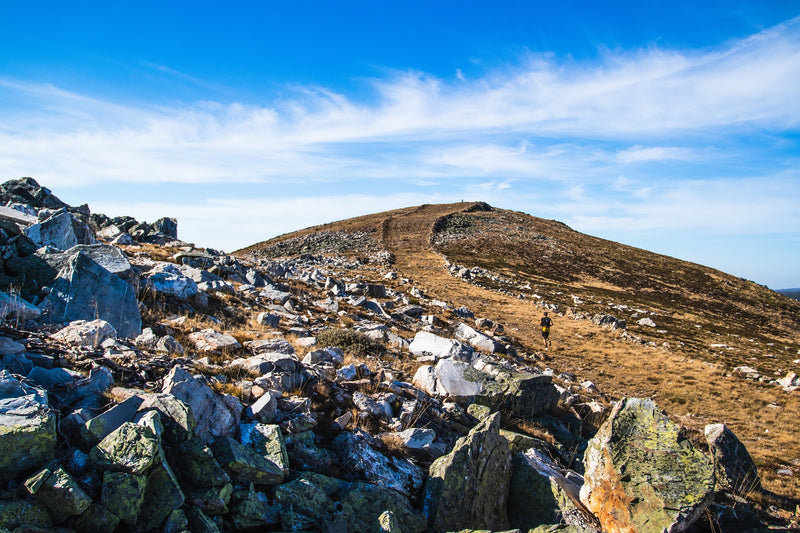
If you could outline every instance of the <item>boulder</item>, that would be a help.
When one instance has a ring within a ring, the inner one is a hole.
[[[326,522],[331,513],[337,508],[329,493],[314,482],[317,479],[304,476],[278,486],[275,490],[275,501],[281,508],[281,521],[284,530],[289,531],[318,530],[320,525]]]
[[[516,454],[513,459],[508,511],[511,527],[528,530],[547,524],[565,523],[585,531],[597,531],[598,525],[593,517],[579,500],[579,491],[584,478],[573,472],[566,471],[544,452],[537,449],[529,449],[523,453]]]
[[[224,437],[235,431],[237,420],[237,414],[233,413],[222,397],[205,384],[196,379],[183,368],[179,366],[174,366],[163,380],[162,392],[173,395],[190,407],[195,423],[194,433],[204,442],[209,442],[212,438]]]
[[[141,333],[141,318],[135,292],[132,286],[96,263],[85,252],[78,252],[72,256],[51,286],[51,290],[40,306],[43,313],[48,320],[54,322],[67,322],[77,320],[88,320],[101,319],[111,324],[116,330],[118,335],[125,338],[134,338]]]
[[[18,342],[14,341],[7,337],[0,337],[0,356],[3,356],[11,354],[17,354],[25,351],[25,345]]]
[[[486,335],[463,323],[459,323],[454,330],[454,338],[467,343],[477,350],[484,353],[504,353],[505,349],[503,345]]]
[[[259,355],[265,353],[276,353],[290,355],[295,355],[295,348],[287,341],[283,338],[277,337],[275,338],[263,339],[245,342],[244,346],[252,351],[254,355]]]
[[[91,229],[84,223],[66,211],[60,211],[53,214],[36,224],[29,226],[25,231],[27,237],[39,247],[51,246],[60,250],[66,250],[80,244],[92,244],[96,242]]]
[[[270,504],[266,495],[262,492],[258,492],[251,489],[241,501],[232,508],[231,513],[231,519],[236,530],[256,530],[260,531],[267,530],[271,526],[280,524],[280,510],[279,506]]]
[[[131,397],[116,405],[86,422],[83,427],[81,432],[84,440],[92,444],[98,443],[114,431],[120,427],[123,423],[131,421],[144,400],[139,396],[131,396]]]
[[[92,503],[91,499],[71,476],[60,466],[56,465],[50,467],[46,467],[30,478],[25,483],[26,490],[47,507],[54,522],[58,524],[62,523],[70,517],[82,514]]]
[[[175,338],[170,335],[165,336],[160,338],[156,345],[156,350],[163,353],[172,354],[183,355],[185,352],[184,348]]]
[[[60,253],[56,253],[36,254],[40,257],[57,273],[66,266],[72,256],[79,252],[83,252],[93,261],[108,271],[118,276],[127,282],[135,284],[137,278],[130,263],[126,257],[118,247],[106,244],[82,244],[71,247]],[[50,280],[40,280],[46,282]]]
[[[193,438],[179,444],[174,454],[170,456],[170,461],[175,467],[180,478],[186,482],[202,487],[220,487],[230,482],[230,478],[214,456],[212,450],[197,439]]]
[[[603,530],[609,533],[634,531],[641,532],[684,532],[704,511],[714,490],[714,474],[712,462],[680,434],[680,428],[669,420],[651,399],[628,398],[622,400],[615,406],[608,419],[590,441],[584,456],[585,482],[580,492],[580,500],[599,520]]]
[[[496,413],[472,429],[468,435],[459,439],[450,453],[439,458],[431,464],[424,492],[424,508],[427,512],[429,531],[455,531],[467,528],[501,530],[509,529],[507,510],[511,472],[511,455],[508,443],[500,434],[500,414]]]
[[[127,421],[107,436],[99,443],[90,450],[89,459],[95,467],[103,471],[117,471],[140,475],[146,472],[158,459],[161,452],[160,441],[151,429]]]
[[[184,274],[176,265],[169,263],[160,263],[152,270],[148,274],[144,279],[145,285],[150,289],[156,292],[173,296],[180,300],[185,300],[197,294],[198,290],[197,283],[192,279]]]
[[[159,527],[173,512],[184,504],[185,498],[177,479],[169,464],[164,459],[162,452],[147,476],[147,486],[136,529],[138,531],[148,531]]]
[[[224,352],[233,350],[241,347],[240,343],[232,336],[218,332],[210,328],[191,333],[188,337],[195,349],[205,354],[220,354]]]
[[[142,403],[138,409],[141,413],[153,410],[159,414],[159,418],[164,427],[163,438],[168,442],[173,444],[185,441],[192,437],[196,424],[191,407],[184,401],[171,394],[146,394]]]
[[[216,439],[211,445],[215,457],[222,467],[230,471],[236,480],[243,483],[254,483],[258,485],[278,485],[284,481],[284,473],[283,468],[232,438],[225,437]]]
[[[0,319],[6,320],[10,316],[12,320],[21,321],[32,319],[34,320],[40,317],[41,310],[20,297],[19,295],[6,293],[0,290]]]
[[[125,472],[116,472],[106,471],[103,476],[103,486],[101,496],[102,505],[122,521],[134,525],[138,519],[141,508],[144,502],[147,485],[147,477],[142,475],[136,475]]]
[[[256,319],[257,323],[266,327],[275,328],[279,326],[280,321],[280,317],[275,314],[266,312],[262,312],[258,314]]]
[[[761,484],[756,465],[745,447],[732,431],[723,424],[710,424],[705,427],[705,435],[713,460],[715,477],[717,489],[746,497],[752,492],[761,490]]]
[[[80,515],[73,517],[67,521],[66,526],[80,533],[113,533],[116,531],[120,521],[118,517],[101,505],[97,504],[93,504]]]
[[[408,498],[392,490],[368,483],[354,482],[343,491],[339,493],[339,503],[341,510],[337,515],[338,519],[347,524],[347,530],[352,532],[367,533],[385,531],[381,518],[384,514],[392,516],[389,521],[396,523],[397,530],[406,533],[421,533],[426,531],[426,522],[423,514],[414,510],[410,503]],[[386,516],[384,522],[391,517]]]
[[[49,409],[46,392],[19,382],[6,371],[0,371],[0,481],[12,479],[17,473],[41,466],[54,458],[56,439],[56,414]]]
[[[50,336],[55,340],[74,346],[97,348],[107,339],[115,339],[117,335],[116,329],[109,323],[104,320],[98,319],[93,321],[79,320],[74,321]]]
[[[411,353],[417,356],[430,355],[440,358],[450,358],[461,361],[471,361],[474,349],[458,341],[441,337],[425,331],[421,331],[416,334],[414,339],[409,346]]]
[[[173,240],[177,240],[177,230],[178,224],[175,218],[164,217],[157,220],[152,224],[153,230]]]
[[[53,526],[53,521],[48,510],[45,505],[35,500],[0,500],[0,531],[6,532],[17,531],[23,532],[30,531],[50,530]]]
[[[283,436],[279,426],[266,424],[255,423],[253,424],[240,424],[241,441],[243,445],[259,454],[281,468],[286,477],[289,473],[289,458]]]
[[[371,443],[378,447],[380,441],[360,430],[343,433],[334,440],[333,447],[343,464],[348,466],[351,471],[382,487],[394,490],[409,497],[414,494],[422,487],[424,480],[424,472],[417,466],[402,457],[388,457],[376,451]]]

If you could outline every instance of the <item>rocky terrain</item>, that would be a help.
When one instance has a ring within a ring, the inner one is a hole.
[[[542,280],[526,289],[512,267],[467,265],[466,255],[455,256],[426,279],[408,267],[411,249],[418,270],[444,258],[424,254],[413,239],[422,234],[432,246],[451,246],[487,232],[466,218],[429,224],[432,206],[375,221],[346,221],[336,228],[315,228],[231,255],[179,241],[177,222],[167,217],[153,223],[93,214],[87,206],[69,207],[29,177],[0,185],[1,329],[0,344],[0,531],[192,531],[413,531],[508,530],[547,532],[752,531],[797,527],[796,501],[767,487],[743,442],[725,424],[711,423],[698,432],[681,427],[650,398],[614,395],[576,373],[557,368],[510,315],[485,314],[483,300],[455,301],[432,291],[433,283],[485,283],[489,292],[528,300],[542,292],[539,307],[566,314],[565,306]],[[621,313],[604,320],[575,300],[591,301],[588,293],[571,296],[570,320],[600,329],[592,320],[626,331]],[[650,349],[654,338],[634,330],[619,342]],[[464,217],[480,216],[488,205],[458,206]],[[660,322],[665,315],[654,305],[645,318]],[[761,380],[759,384],[786,395],[782,388]],[[570,254],[553,241],[553,253]]]

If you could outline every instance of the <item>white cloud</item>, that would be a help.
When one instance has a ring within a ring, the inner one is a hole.
[[[694,151],[686,148],[667,146],[659,146],[645,147],[637,145],[627,149],[618,151],[616,155],[617,160],[624,163],[633,163],[657,161],[678,160],[690,160],[696,158]]]

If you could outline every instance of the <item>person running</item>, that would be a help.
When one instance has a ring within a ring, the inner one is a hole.
[[[544,312],[544,316],[541,319],[542,336],[545,347],[546,348],[550,346],[551,342],[549,338],[550,330],[552,323],[551,319],[548,316],[548,312]]]

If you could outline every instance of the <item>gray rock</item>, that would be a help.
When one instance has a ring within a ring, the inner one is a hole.
[[[509,529],[507,509],[511,471],[511,455],[508,443],[499,433],[500,425],[500,416],[497,412],[471,430],[469,435],[458,440],[450,453],[437,459],[430,467],[424,495],[424,507],[427,511],[429,531],[453,531],[467,528],[499,530]]]
[[[152,225],[154,230],[173,240],[177,240],[177,230],[178,224],[176,218],[170,218],[164,217],[155,221]]]
[[[83,252],[93,261],[108,271],[118,276],[128,283],[136,283],[136,276],[129,261],[118,247],[106,244],[90,244],[88,245],[79,245],[73,246],[60,253],[56,253],[40,254],[41,258],[45,261],[57,272],[63,269],[67,264],[72,256],[79,252]]]
[[[25,345],[12,340],[7,337],[0,337],[0,356],[5,356],[11,354],[17,354],[25,351]]]
[[[705,427],[705,435],[713,459],[716,485],[718,490],[722,490],[746,497],[752,492],[761,490],[761,484],[756,465],[745,447],[732,431],[723,424],[710,424]]]
[[[56,213],[34,225],[29,226],[24,232],[38,247],[49,246],[62,250],[66,250],[80,244],[92,244],[96,242],[92,233],[88,226],[64,210]]]
[[[45,389],[53,389],[57,387],[67,387],[75,381],[84,377],[83,375],[77,372],[63,368],[56,368],[48,369],[41,367],[34,366],[27,376],[28,381]]]
[[[152,328],[145,328],[139,336],[134,339],[134,342],[137,347],[141,349],[147,349],[151,350],[155,349],[159,339],[157,335],[153,332]]]
[[[360,392],[360,391],[353,392],[353,402],[360,411],[365,412],[379,419],[381,419],[387,422],[391,419],[393,414],[392,411],[391,406],[387,401],[378,400]]]
[[[283,436],[279,426],[265,424],[256,423],[252,424],[240,424],[240,430],[241,436],[240,440],[243,445],[259,454],[281,468],[285,477],[289,475],[289,457]]]
[[[6,320],[10,316],[12,320],[21,321],[32,319],[34,320],[40,317],[41,310],[20,297],[19,295],[6,293],[0,290],[0,319]]]
[[[650,327],[656,327],[656,323],[650,318],[648,316],[637,321],[637,324],[640,325]]]
[[[86,422],[82,429],[82,435],[85,440],[93,445],[99,442],[121,426],[124,422],[130,422],[136,414],[144,399],[138,396],[132,396],[119,404],[115,405],[111,408]]]
[[[488,336],[481,333],[463,323],[459,323],[454,330],[454,336],[456,339],[467,343],[477,350],[484,353],[504,353],[505,349],[503,345]]]
[[[77,320],[87,320],[100,319],[108,322],[116,329],[118,336],[126,338],[134,338],[141,333],[141,318],[135,292],[132,286],[96,263],[83,251],[72,256],[66,265],[59,273],[51,288],[50,292],[40,306],[47,319],[54,322],[67,322]]]
[[[385,488],[392,489],[407,496],[414,494],[422,487],[425,478],[424,473],[420,468],[404,458],[398,457],[388,457],[376,451],[370,443],[374,439],[361,431],[342,433],[334,441],[334,450],[340,458],[343,464],[347,465],[352,471],[362,476],[369,481]]]
[[[195,349],[205,354],[217,353],[217,354],[236,349],[241,347],[240,343],[233,337],[229,335],[220,333],[210,328],[191,333],[188,337]]]
[[[418,356],[427,355],[432,355],[438,358],[450,358],[461,361],[471,361],[474,349],[458,341],[441,337],[425,331],[421,331],[416,334],[414,339],[409,346],[411,353]]]
[[[187,440],[192,437],[196,423],[191,407],[185,402],[171,394],[143,394],[144,402],[139,407],[139,411],[144,412],[151,410],[158,412],[161,423],[164,425],[164,437],[169,443],[176,444]]]
[[[248,414],[254,418],[262,422],[269,423],[275,420],[277,416],[277,401],[278,395],[269,391],[268,391],[248,408]]]
[[[280,337],[264,339],[244,342],[244,346],[252,351],[256,355],[264,353],[277,353],[289,355],[295,355],[295,348],[286,340]]]
[[[278,485],[284,481],[284,471],[281,467],[248,447],[229,437],[217,438],[211,445],[215,457],[219,462],[221,466],[231,472],[233,477],[241,483],[254,483],[258,485]]]
[[[99,319],[91,321],[79,320],[74,321],[50,336],[55,340],[74,346],[78,346],[96,348],[108,339],[115,339],[117,335],[116,329],[108,322],[104,320]]]
[[[43,465],[54,457],[56,440],[56,415],[49,409],[46,392],[19,382],[6,371],[0,371],[0,480],[7,480],[13,478],[15,474]]]
[[[282,527],[287,531],[298,531],[319,529],[320,525],[326,522],[328,518],[336,509],[336,505],[327,492],[315,483],[313,478],[302,477],[278,486],[275,490],[275,502],[281,506],[281,517]]]
[[[170,335],[166,335],[158,340],[156,344],[156,350],[160,352],[164,352],[169,354],[173,354],[182,355],[185,353],[184,347],[175,338]]]
[[[275,314],[264,312],[258,314],[256,321],[259,324],[267,327],[276,328],[279,326],[280,321],[280,317]]]
[[[41,470],[25,482],[25,488],[48,508],[55,523],[62,523],[69,517],[82,514],[92,503],[91,499],[71,476],[62,467],[55,465]]]
[[[179,268],[173,264],[169,263],[161,263],[144,278],[144,282],[149,289],[164,294],[171,295],[181,300],[185,300],[196,294],[198,290],[197,283],[189,277],[183,274]]]
[[[190,407],[196,424],[194,432],[203,442],[208,442],[212,439],[227,436],[236,430],[237,417],[226,404],[221,396],[215,392],[208,386],[196,379],[180,366],[174,366],[163,381],[162,392],[173,395]]]
[[[620,401],[596,435],[591,440],[584,456],[585,482],[580,492],[580,500],[599,520],[604,531],[629,530],[647,532],[683,532],[702,515],[713,493],[714,483],[713,464],[680,435],[680,428],[669,420],[650,399],[627,398]]]

